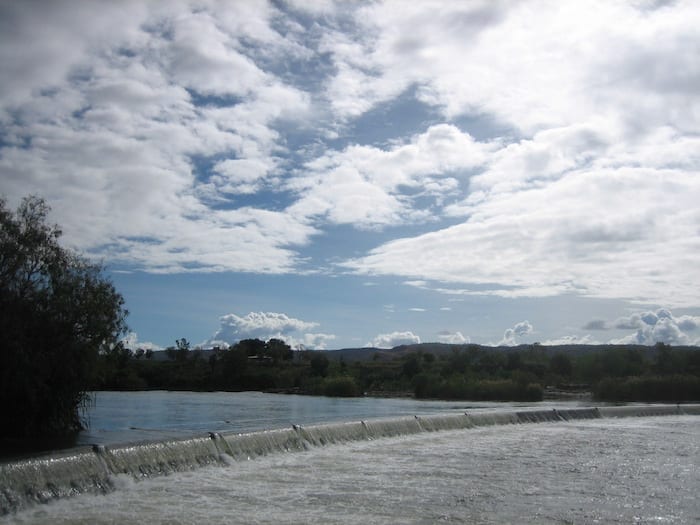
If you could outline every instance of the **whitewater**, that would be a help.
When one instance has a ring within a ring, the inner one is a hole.
[[[162,444],[114,447],[108,455],[98,449],[84,456],[124,462],[113,466],[104,495],[75,487],[76,496],[27,507],[0,518],[0,523],[350,523],[690,523],[700,521],[700,503],[696,497],[700,484],[700,419],[696,405],[687,415],[668,407],[643,409],[631,407],[561,411],[496,411],[463,416],[453,414],[320,425],[246,434],[217,435]]]

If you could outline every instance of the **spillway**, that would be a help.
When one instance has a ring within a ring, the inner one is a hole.
[[[216,465],[234,469],[236,463],[267,455],[299,452],[333,444],[363,441],[434,432],[500,425],[516,425],[546,423],[565,423],[574,421],[608,418],[683,415],[700,415],[700,404],[689,405],[612,406],[563,409],[504,411],[471,411],[464,413],[406,417],[304,426],[294,425],[290,428],[247,433],[210,433],[186,439],[136,443],[112,446],[83,447],[39,457],[0,464],[0,513],[4,515],[22,510],[30,506],[85,493],[101,494],[113,491],[118,484],[115,480],[125,475],[135,480],[155,477]]]

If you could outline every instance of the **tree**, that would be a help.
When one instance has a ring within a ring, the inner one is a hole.
[[[224,352],[221,357],[221,361],[223,369],[223,387],[228,388],[232,388],[239,384],[241,378],[244,374],[246,370],[248,361],[248,356],[246,350],[238,345],[235,346]]]
[[[273,360],[276,364],[280,360],[291,360],[293,357],[293,352],[290,346],[282,340],[275,338],[271,338],[266,344],[265,348],[267,353]]]
[[[329,361],[327,357],[322,353],[317,351],[312,355],[310,362],[311,374],[315,376],[319,376],[326,377],[329,365]]]
[[[421,371],[421,356],[415,353],[411,353],[406,359],[402,367],[402,374],[411,379]]]
[[[265,352],[265,342],[257,338],[252,339],[244,339],[239,341],[235,346],[236,347],[244,350],[248,356],[255,356],[262,357]]]
[[[573,371],[573,366],[570,356],[562,352],[558,352],[553,355],[550,361],[550,371],[554,374],[568,378],[570,377]]]
[[[86,392],[94,378],[98,353],[112,348],[119,335],[126,331],[125,318],[127,314],[122,297],[102,274],[103,268],[90,262],[82,256],[59,245],[60,229],[47,223],[49,208],[43,199],[31,196],[24,199],[14,214],[7,209],[5,200],[0,199],[0,332],[3,336],[3,344],[0,350],[0,405],[4,410],[1,436],[22,438],[65,434],[82,428],[79,409],[87,399]]]
[[[176,339],[176,347],[173,355],[176,361],[180,362],[184,362],[187,360],[190,350],[190,343],[186,338]]]

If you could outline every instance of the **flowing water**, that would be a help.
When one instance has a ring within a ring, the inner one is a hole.
[[[0,503],[14,511],[0,518],[2,523],[437,523],[700,523],[700,503],[696,496],[700,487],[700,405],[581,408],[572,406],[482,407],[459,411],[457,406],[437,404],[431,415],[371,418],[340,423],[306,424],[259,432],[224,432],[135,444],[118,444],[72,449],[59,454],[0,465]]]
[[[440,413],[463,412],[467,410],[487,410],[534,406],[552,408],[581,406],[586,403],[570,402],[540,404],[526,403],[513,404],[436,401],[388,398],[337,398],[245,392],[236,393],[224,392],[197,393],[189,392],[150,391],[146,392],[98,392],[93,394],[93,402],[86,414],[90,429],[81,433],[76,444],[110,444],[134,441],[184,437],[203,432],[246,432],[311,424]]]

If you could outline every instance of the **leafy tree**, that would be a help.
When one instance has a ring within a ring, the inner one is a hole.
[[[290,346],[282,340],[276,338],[272,338],[266,343],[265,348],[267,355],[271,356],[275,362],[275,363],[280,360],[291,360],[293,357],[293,352]]]
[[[248,356],[255,356],[262,357],[265,352],[265,342],[257,338],[253,339],[244,339],[239,342],[234,346],[245,351]]]
[[[402,367],[402,374],[409,378],[412,378],[420,372],[421,372],[421,365],[420,361],[421,357],[416,353],[412,353],[406,358]]]
[[[47,223],[49,209],[43,198],[26,197],[14,213],[7,209],[5,200],[0,199],[0,331],[3,335],[3,345],[0,351],[0,405],[5,409],[0,436],[20,438],[66,434],[81,427],[79,409],[87,399],[86,392],[94,378],[98,353],[112,348],[118,336],[125,331],[125,312],[122,297],[102,274],[102,267],[59,245],[60,229]]]
[[[190,348],[190,343],[186,338],[176,339],[176,345],[175,350],[173,353],[175,360],[179,362],[183,362],[187,360],[189,354]]]
[[[322,352],[318,352],[314,352],[310,362],[311,374],[317,376],[326,377],[329,365],[329,360]]]
[[[550,371],[554,374],[565,377],[566,378],[570,377],[573,371],[573,367],[572,362],[570,358],[566,353],[558,352],[551,357],[550,364]]]
[[[324,395],[332,397],[355,397],[360,395],[360,391],[354,379],[349,376],[338,376],[324,380],[323,385],[323,391]]]
[[[245,372],[248,362],[248,356],[245,349],[238,345],[236,345],[223,353],[221,359],[223,367],[223,387],[233,387],[240,378]]]

